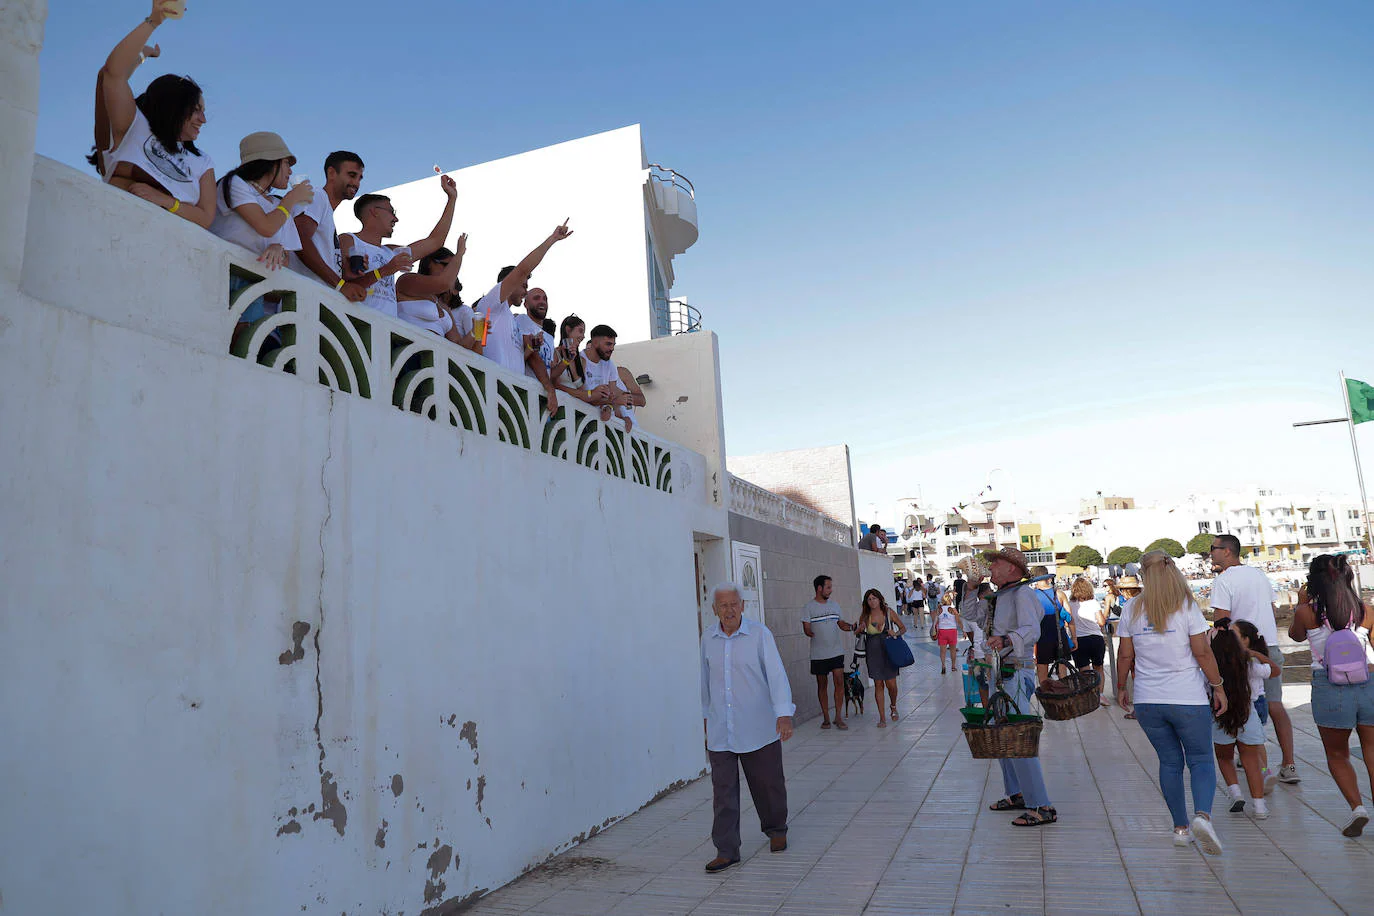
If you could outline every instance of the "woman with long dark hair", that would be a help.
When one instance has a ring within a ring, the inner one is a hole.
[[[1160,786],[1173,819],[1175,845],[1185,846],[1194,841],[1208,854],[1217,855],[1223,850],[1211,821],[1216,765],[1211,743],[1212,714],[1223,715],[1230,704],[1206,635],[1210,628],[1174,560],[1162,551],[1149,551],[1140,559],[1143,591],[1127,603],[1120,617],[1117,681],[1118,701],[1125,708],[1133,702],[1126,689],[1126,677],[1133,672],[1135,716],[1158,755]],[[1183,776],[1185,763],[1190,774],[1194,816],[1189,820]]]
[[[1226,708],[1215,715],[1212,730],[1212,738],[1217,763],[1224,779],[1230,802],[1230,813],[1244,813],[1246,803],[1241,795],[1234,758],[1237,745],[1251,795],[1252,810],[1255,818],[1263,819],[1269,816],[1264,796],[1265,787],[1259,752],[1265,741],[1257,713],[1253,707],[1250,681],[1250,658],[1236,633],[1226,626],[1211,632],[1211,647],[1227,702]]]
[[[890,715],[894,722],[898,720],[897,699],[897,686],[898,670],[889,660],[883,640],[890,634],[900,636],[906,632],[906,627],[886,603],[882,593],[877,589],[868,589],[863,596],[863,605],[856,629],[866,637],[865,656],[869,676],[874,682],[879,717],[878,728],[885,728],[887,714],[884,702],[884,688],[889,698]]]
[[[457,279],[466,247],[467,236],[464,232],[456,241],[454,252],[444,247],[420,259],[417,273],[403,273],[398,275],[395,286],[399,318],[427,329],[473,352],[482,353],[482,345],[473,334],[474,314],[472,309],[463,303],[460,294],[463,284]]]
[[[560,341],[555,352],[554,361],[550,374],[552,382],[561,390],[583,401],[587,401],[585,360],[581,352],[581,346],[586,334],[586,322],[575,314],[569,314],[561,323],[559,330]]]
[[[1312,657],[1311,710],[1322,740],[1329,771],[1352,811],[1341,832],[1348,837],[1359,837],[1371,818],[1361,799],[1358,776],[1350,760],[1349,740],[1352,730],[1357,733],[1366,770],[1374,786],[1374,679],[1367,627],[1373,619],[1358,595],[1353,572],[1344,555],[1323,555],[1312,559],[1307,584],[1301,589],[1289,635],[1294,641],[1308,641]],[[1352,672],[1348,660],[1360,661],[1358,653],[1364,653],[1365,669],[1362,681],[1358,667]],[[1339,665],[1341,673],[1333,678],[1332,669]]]
[[[100,169],[107,182],[208,229],[216,216],[214,167],[211,159],[197,148],[196,141],[206,120],[202,89],[189,77],[168,74],[155,78],[137,98],[128,81],[140,63],[152,34],[166,19],[180,16],[177,0],[154,0],[151,14],[113,48],[97,79],[97,143],[89,160]]]

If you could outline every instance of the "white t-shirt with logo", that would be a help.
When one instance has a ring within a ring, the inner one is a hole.
[[[488,324],[487,339],[483,354],[511,372],[523,375],[525,366],[522,338],[509,302],[502,300],[500,294],[500,282],[472,306],[477,315],[484,316]]]
[[[956,629],[956,619],[954,611],[948,607],[942,607],[938,616],[937,629],[946,630],[952,630]]]
[[[1119,634],[1123,638],[1131,637],[1135,654],[1134,687],[1133,702],[1137,704],[1209,705],[1206,676],[1199,667],[1191,649],[1190,636],[1206,633],[1210,627],[1197,604],[1190,600],[1169,618],[1165,633],[1157,633],[1151,628],[1141,600],[1137,597],[1129,601],[1122,613]]]
[[[134,118],[119,145],[103,156],[106,182],[113,176],[119,163],[128,162],[156,180],[171,195],[184,203],[198,204],[200,196],[200,181],[205,172],[215,167],[209,155],[196,155],[185,149],[177,153],[169,153],[152,134],[150,125],[142,111],[136,108]]]
[[[398,253],[409,250],[408,246],[381,246],[373,245],[353,234],[344,236],[351,240],[350,257],[363,257],[365,262],[364,272],[376,270],[386,266]],[[389,274],[367,286],[367,295],[362,304],[375,309],[392,317],[399,317],[395,289],[396,274]]]
[[[556,342],[553,336],[549,334],[526,313],[515,315],[515,319],[520,335],[524,337],[539,335],[542,341],[539,351],[539,355],[547,370],[551,374]],[[532,369],[526,362],[524,371],[529,378],[536,378]]]
[[[314,198],[299,211],[297,215],[307,215],[317,223],[316,229],[310,240],[315,250],[325,263],[342,276],[337,235],[334,216],[334,210],[326,190],[320,188],[315,191]],[[291,252],[290,267],[297,272],[315,279],[320,279],[301,259],[297,253],[301,246]]]
[[[1262,570],[1242,564],[1225,569],[1213,582],[1210,603],[1214,617],[1224,616],[1218,613],[1223,610],[1234,620],[1247,620],[1254,624],[1269,646],[1277,649],[1280,644],[1278,630],[1273,608],[1275,592],[1272,582]]]
[[[270,237],[263,236],[236,212],[237,208],[246,205],[256,205],[266,214],[274,211],[282,202],[276,197],[262,194],[258,189],[245,180],[236,175],[228,179],[228,205],[225,201],[223,188],[217,186],[217,207],[216,216],[210,227],[210,231],[217,236],[259,254],[273,244],[280,244],[287,252],[299,248],[299,238],[292,219],[288,217],[279,230]]]

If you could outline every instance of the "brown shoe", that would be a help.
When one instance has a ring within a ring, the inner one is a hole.
[[[733,859],[727,859],[722,857],[718,857],[705,864],[705,871],[709,873],[716,873],[738,864],[741,861],[737,858]]]
[[[786,835],[770,837],[770,852],[775,853],[783,851],[787,848],[787,840]]]

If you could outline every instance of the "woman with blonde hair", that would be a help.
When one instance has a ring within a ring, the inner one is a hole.
[[[1194,839],[1205,853],[1217,856],[1223,849],[1210,819],[1217,778],[1212,742],[1213,712],[1221,716],[1229,705],[1207,637],[1210,628],[1174,560],[1162,551],[1150,551],[1141,558],[1142,593],[1128,602],[1121,615],[1117,684],[1118,700],[1124,707],[1132,704],[1126,688],[1127,674],[1134,674],[1134,706],[1136,717],[1158,755],[1160,786],[1173,819],[1175,845],[1186,846]],[[1188,819],[1183,774],[1185,763],[1190,774],[1194,816]]]
[[[1102,628],[1106,623],[1106,613],[1097,599],[1092,585],[1086,578],[1080,577],[1074,580],[1070,587],[1068,609],[1075,622],[1076,646],[1072,652],[1073,663],[1080,670],[1091,667],[1105,687],[1105,678],[1103,668],[1106,646]],[[1101,700],[1101,705],[1108,706],[1108,701],[1104,695]]]

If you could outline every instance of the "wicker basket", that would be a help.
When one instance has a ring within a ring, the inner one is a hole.
[[[1044,708],[1045,718],[1057,721],[1065,721],[1086,715],[1100,708],[1102,680],[1096,670],[1074,671],[1064,678],[1051,682],[1049,688],[1041,687],[1036,689],[1036,696]]]
[[[1044,722],[1037,716],[1012,716],[1008,721],[995,724],[976,725],[967,723],[961,726],[973,759],[1029,758],[1038,756],[1038,744]]]

